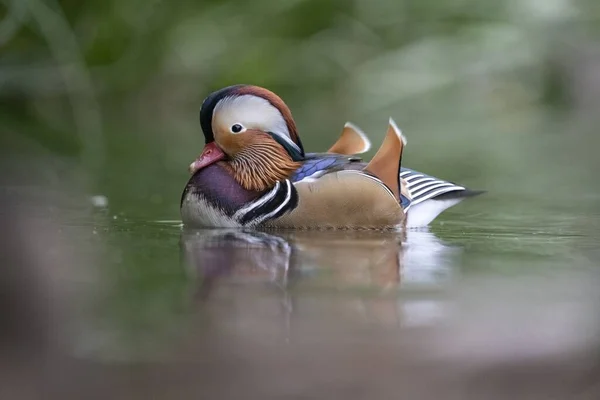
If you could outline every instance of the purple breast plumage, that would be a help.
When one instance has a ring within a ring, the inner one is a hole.
[[[217,206],[227,214],[232,215],[245,205],[255,200],[261,196],[263,192],[250,191],[243,188],[220,162],[218,162],[196,172],[189,180],[183,192],[181,199],[181,204],[187,196],[192,195],[201,196],[204,200],[212,205]]]
[[[296,208],[298,201],[298,195],[296,189],[290,180],[278,181],[273,187],[263,191],[254,191],[248,190],[241,186],[221,163],[214,163],[196,172],[187,183],[181,198],[181,210],[189,218],[192,225],[210,227],[254,227],[265,221],[276,218]]]

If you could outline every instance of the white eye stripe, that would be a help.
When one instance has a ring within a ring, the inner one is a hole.
[[[263,98],[252,95],[226,97],[218,102],[213,112],[213,127],[218,128],[225,129],[229,132],[234,133],[231,129],[235,124],[239,124],[248,129],[254,129],[266,132],[272,132],[284,136],[290,136],[287,125],[280,111],[267,100]]]
[[[266,99],[253,95],[243,95],[241,96],[232,96],[226,97],[218,102],[213,112],[212,122],[215,133],[217,129],[225,130],[233,134],[240,134],[249,129],[262,131],[271,133],[284,141],[291,147],[300,152],[299,147],[291,138],[289,129],[285,119],[279,109],[275,107]],[[241,125],[244,128],[238,132],[233,132],[232,127],[237,124]]]

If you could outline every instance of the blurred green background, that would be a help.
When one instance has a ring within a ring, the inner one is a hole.
[[[324,151],[333,143],[346,120],[358,124],[373,140],[372,156],[384,136],[388,117],[393,117],[409,139],[404,165],[492,193],[487,199],[531,196],[561,205],[587,198],[595,208],[600,187],[595,173],[600,165],[596,155],[600,141],[596,132],[600,94],[599,2],[592,0],[485,0],[323,1],[317,0],[172,2],[152,0],[57,1],[53,0],[2,0],[0,11],[0,125],[3,156],[35,160],[22,175],[45,183],[64,182],[73,177],[90,194],[107,196],[112,209],[134,218],[179,219],[179,196],[188,176],[187,167],[204,145],[197,114],[202,101],[211,91],[230,84],[249,83],[264,86],[280,94],[292,109],[307,151]]]
[[[216,301],[214,320],[189,318],[195,274],[179,266],[180,226],[156,221],[179,219],[179,198],[189,176],[187,167],[205,145],[197,116],[202,101],[212,91],[231,84],[246,83],[263,86],[278,93],[291,108],[307,151],[325,151],[337,138],[346,120],[359,125],[372,139],[371,158],[384,137],[389,117],[394,118],[409,140],[403,158],[405,166],[488,193],[449,209],[433,222],[432,231],[446,242],[432,245],[419,239],[406,247],[450,263],[430,266],[468,277],[485,273],[492,277],[532,274],[552,282],[552,271],[598,270],[600,220],[599,137],[600,109],[600,6],[599,0],[356,0],[352,1],[286,0],[168,2],[155,0],[0,0],[0,188],[32,195],[32,205],[13,225],[22,229],[24,249],[6,245],[18,255],[33,254],[43,269],[65,280],[58,293],[76,292],[67,304],[83,315],[79,324],[51,324],[74,332],[77,353],[109,357],[160,350],[155,337],[195,333],[187,325],[199,320],[201,328],[239,317],[230,299],[247,304],[237,289],[250,287],[249,279]],[[349,284],[328,277],[334,264],[347,250],[334,250],[317,264],[311,282],[329,282],[333,293]],[[34,210],[59,210],[58,223],[45,229],[24,223]],[[250,302],[244,312],[253,321],[264,307]],[[318,314],[330,301],[326,298],[305,312]],[[415,272],[427,271],[427,264],[414,256]],[[510,329],[523,323],[506,318],[497,320]],[[462,251],[461,257],[446,254],[447,243]],[[108,207],[91,207],[93,199],[107,199]],[[239,329],[244,341],[254,334],[245,326]],[[347,303],[372,297],[353,293]],[[373,287],[367,270],[362,285]],[[93,307],[79,299],[93,297]]]

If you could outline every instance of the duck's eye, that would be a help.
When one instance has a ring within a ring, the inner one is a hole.
[[[238,133],[242,132],[243,129],[244,131],[244,127],[240,124],[235,124],[230,127],[232,133]]]

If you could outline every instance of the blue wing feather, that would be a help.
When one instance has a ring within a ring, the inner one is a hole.
[[[348,163],[348,157],[343,157],[333,154],[331,155],[323,154],[311,155],[311,157],[304,160],[302,164],[291,177],[291,182],[297,182],[320,172],[328,170],[334,170]]]

